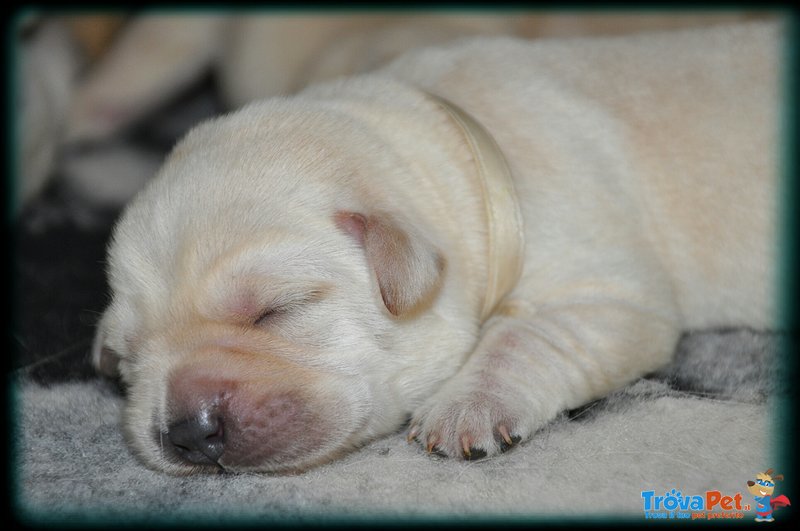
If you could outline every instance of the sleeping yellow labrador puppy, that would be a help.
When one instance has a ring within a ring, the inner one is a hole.
[[[775,308],[780,26],[756,24],[615,38],[528,41],[484,39],[412,52],[374,73],[311,86],[296,96],[261,101],[195,128],[176,147],[157,176],[135,199],[117,224],[109,251],[109,274],[113,297],[99,324],[93,359],[102,372],[118,372],[130,390],[123,424],[130,443],[147,465],[173,473],[303,470],[402,427],[410,416],[408,436],[428,450],[459,458],[492,456],[526,439],[562,411],[596,399],[667,363],[682,330],[723,326],[773,327]]]

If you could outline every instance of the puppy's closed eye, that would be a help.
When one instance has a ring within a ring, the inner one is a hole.
[[[280,295],[263,308],[253,322],[253,326],[262,326],[269,325],[277,319],[291,312],[299,309],[303,306],[321,300],[329,290],[329,286],[319,286],[311,289],[300,292]]]
[[[263,326],[269,324],[276,317],[285,312],[285,308],[280,307],[276,308],[269,308],[263,311],[255,321],[253,326]]]

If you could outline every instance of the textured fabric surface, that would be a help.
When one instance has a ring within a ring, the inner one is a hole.
[[[13,394],[18,415],[15,460],[15,499],[19,516],[35,521],[102,520],[118,522],[192,520],[227,522],[279,520],[310,521],[349,519],[381,519],[486,517],[522,519],[570,516],[605,516],[642,517],[641,490],[664,492],[676,487],[686,493],[703,493],[711,488],[725,492],[745,492],[745,481],[770,463],[769,403],[757,389],[746,390],[747,401],[677,391],[668,384],[669,378],[643,379],[610,397],[562,416],[528,441],[497,458],[472,462],[454,461],[427,455],[420,447],[407,443],[403,432],[378,440],[340,460],[295,476],[221,475],[174,477],[146,469],[127,449],[117,423],[123,399],[110,384],[100,381],[62,383],[49,386],[19,381]]]

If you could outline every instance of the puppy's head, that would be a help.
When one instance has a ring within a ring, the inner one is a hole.
[[[177,146],[154,181],[131,204],[116,227],[109,251],[109,277],[113,298],[99,325],[93,358],[100,372],[118,373],[129,388],[124,430],[133,448],[151,466],[178,474],[202,470],[253,471],[299,470],[330,459],[375,436],[397,429],[411,410],[456,368],[474,333],[457,299],[444,296],[448,282],[447,248],[427,224],[424,209],[418,211],[414,199],[383,191],[378,181],[401,182],[409,171],[387,146],[343,117],[326,110],[284,101],[263,103],[196,129]]]

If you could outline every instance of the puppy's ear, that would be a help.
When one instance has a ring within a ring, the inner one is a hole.
[[[119,357],[116,352],[105,345],[105,327],[102,318],[98,324],[96,329],[91,352],[93,366],[98,373],[109,378],[115,378],[119,376]]]
[[[375,273],[385,307],[395,316],[403,316],[414,312],[428,305],[439,291],[445,267],[445,260],[436,248],[421,235],[416,233],[410,228],[401,228],[399,223],[386,214],[365,215],[360,213],[341,211],[335,214],[334,219],[337,226],[356,240],[364,250],[369,264]]]

